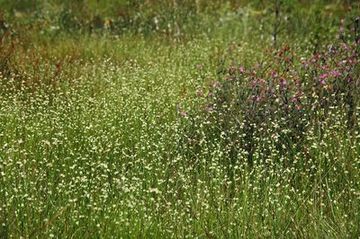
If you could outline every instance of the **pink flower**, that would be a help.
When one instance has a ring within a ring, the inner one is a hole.
[[[326,73],[323,74],[318,77],[322,80],[323,80],[327,79],[329,75]]]
[[[322,68],[320,69],[324,70],[328,70],[329,68],[329,66],[325,65],[320,67]]]
[[[260,96],[254,95],[253,94],[252,99],[254,102],[260,102],[262,98]]]
[[[182,111],[181,110],[180,115],[183,117],[187,117],[188,114],[186,113],[188,112]]]
[[[294,103],[298,102],[298,98],[295,96],[293,97],[292,97],[290,101],[293,103]]]
[[[245,72],[245,68],[242,66],[240,67],[239,68],[239,72],[243,74]]]
[[[286,79],[282,78],[280,80],[280,85],[281,89],[283,89],[287,87],[287,83],[288,84]]]
[[[257,79],[253,79],[251,82],[252,89],[253,88],[255,88],[258,84],[258,80]]]
[[[341,45],[343,49],[348,50],[346,51],[350,50],[349,44],[348,46],[346,43],[342,43]]]
[[[354,80],[353,79],[350,75],[349,78],[348,76],[346,80],[349,84],[350,83]]]
[[[332,70],[330,74],[334,77],[338,77],[342,75],[341,74],[339,71],[336,70],[333,70],[333,72]]]
[[[276,78],[278,75],[276,71],[272,71],[271,73],[271,77],[274,78]]]

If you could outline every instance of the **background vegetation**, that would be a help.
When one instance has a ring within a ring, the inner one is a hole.
[[[158,0],[129,1],[95,0],[60,1],[56,0],[0,0],[0,238],[291,238],[357,238],[360,234],[360,144],[359,123],[360,71],[359,66],[360,4],[355,1],[295,0],[252,1]]]

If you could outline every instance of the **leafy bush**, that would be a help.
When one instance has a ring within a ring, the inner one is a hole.
[[[306,58],[298,55],[290,47],[286,46],[279,50],[268,54],[267,59],[252,67],[246,68],[238,64],[231,65],[223,76],[212,85],[210,92],[206,97],[207,101],[205,107],[204,120],[208,123],[211,134],[224,139],[224,145],[231,145],[232,156],[236,158],[239,153],[246,153],[249,165],[253,164],[254,158],[265,160],[271,153],[272,147],[276,150],[278,156],[290,159],[298,152],[305,152],[308,145],[305,137],[311,130],[315,130],[320,139],[325,125],[343,124],[347,126],[346,130],[350,132],[359,127],[356,111],[359,103],[360,88],[358,54],[356,43],[339,43],[329,46],[322,51]],[[335,119],[334,115],[342,117]]]

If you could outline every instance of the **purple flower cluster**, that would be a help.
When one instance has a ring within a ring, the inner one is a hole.
[[[229,131],[237,127],[241,135],[245,135],[246,140],[239,147],[246,148],[253,138],[266,136],[264,132],[268,132],[271,135],[279,135],[291,145],[295,145],[300,142],[311,122],[320,124],[323,119],[318,117],[320,111],[327,111],[334,108],[340,111],[347,111],[347,124],[352,127],[358,127],[354,123],[349,124],[350,120],[356,122],[354,110],[359,103],[357,95],[359,95],[359,63],[357,49],[357,44],[342,44],[329,47],[331,51],[325,50],[308,57],[300,57],[287,46],[269,55],[270,61],[250,67],[235,65],[230,66],[226,74],[221,76],[221,80],[215,81],[210,87],[210,93],[200,95],[208,100],[203,112],[208,115],[206,120],[211,122],[223,131]],[[262,132],[257,132],[257,127],[261,128]],[[285,145],[283,141],[278,144]],[[240,141],[234,138],[233,141]]]

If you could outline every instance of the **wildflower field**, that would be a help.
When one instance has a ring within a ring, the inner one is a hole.
[[[350,0],[119,0],[0,0],[0,238],[335,238],[360,238],[360,3]]]

